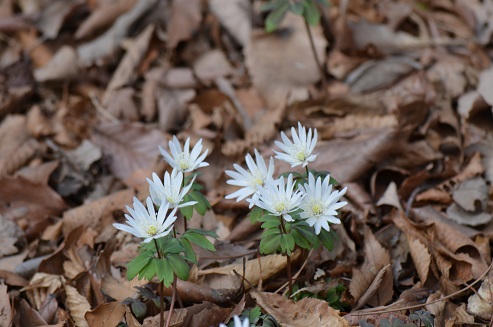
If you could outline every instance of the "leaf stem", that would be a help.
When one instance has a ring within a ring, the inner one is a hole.
[[[325,71],[319,58],[316,50],[314,41],[311,29],[307,20],[303,15],[303,18],[305,26],[309,39],[312,52],[317,65],[321,76],[321,78],[323,89],[325,96],[327,93],[327,87],[328,83],[326,78]]]
[[[159,284],[159,288],[160,306],[160,327],[163,327],[164,325],[164,282],[162,279]],[[156,239],[154,239],[153,238],[156,249],[157,255],[159,259],[162,259],[162,256],[160,252],[158,244]]]

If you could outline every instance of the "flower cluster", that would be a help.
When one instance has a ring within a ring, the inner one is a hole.
[[[160,147],[160,151],[164,158],[173,169],[171,173],[166,172],[162,181],[156,173],[152,173],[152,180],[148,178],[150,196],[146,198],[147,210],[144,206],[138,199],[134,197],[133,204],[133,208],[126,206],[130,215],[125,214],[127,225],[118,223],[113,224],[115,228],[128,232],[137,237],[144,238],[144,243],[148,243],[153,239],[158,239],[169,234],[173,228],[173,224],[177,218],[175,215],[177,209],[195,205],[198,201],[183,201],[192,187],[195,177],[185,186],[185,172],[190,172],[198,168],[208,166],[208,162],[204,162],[208,150],[201,154],[202,150],[202,139],[200,139],[190,153],[190,137],[186,140],[183,151],[178,140],[175,135],[172,141],[169,141],[170,154]],[[156,215],[154,204],[158,209]],[[169,214],[166,213],[171,209]]]
[[[337,210],[348,203],[340,200],[346,192],[347,187],[340,191],[333,190],[329,175],[317,177],[307,169],[307,175],[303,182],[295,183],[293,174],[289,174],[286,179],[283,175],[275,180],[273,176],[274,168],[273,158],[270,158],[268,169],[260,153],[255,149],[256,161],[248,154],[245,159],[248,170],[238,165],[234,165],[236,171],[226,171],[227,175],[233,179],[227,180],[228,184],[243,187],[225,197],[229,199],[235,198],[239,201],[246,199],[250,204],[250,208],[256,206],[265,210],[274,216],[282,217],[286,222],[294,222],[293,213],[299,212],[298,217],[306,221],[309,226],[314,228],[316,235],[320,234],[322,228],[327,231],[331,231],[329,224],[340,224],[341,220],[337,216]],[[281,132],[282,142],[276,141],[275,143],[283,152],[274,151],[276,154],[275,158],[288,163],[293,167],[300,165],[305,167],[316,159],[317,155],[313,153],[317,140],[317,130],[307,129],[298,122],[298,130],[291,128],[292,140],[287,137],[285,133]]]

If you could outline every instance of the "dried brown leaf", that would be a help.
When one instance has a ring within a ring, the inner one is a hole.
[[[3,121],[0,126],[0,177],[14,172],[18,169],[26,164],[40,148],[40,144],[30,136],[26,126],[26,120],[25,116],[17,115],[8,115]]]
[[[29,285],[24,288],[29,299],[35,308],[39,310],[44,302],[45,302],[46,298],[53,294],[62,288],[65,282],[65,278],[63,276],[43,273],[36,273],[32,278],[29,283]]]
[[[365,260],[362,267],[353,269],[353,277],[349,286],[349,290],[352,296],[357,300],[358,300],[364,295],[379,273],[383,268],[390,264],[390,254],[377,240],[369,228],[365,226],[365,243],[364,248],[365,256]],[[387,269],[385,273],[378,289],[371,298],[368,299],[368,302],[375,306],[384,305],[392,299],[393,291],[393,282],[392,271]],[[364,303],[360,303],[362,306]]]
[[[179,42],[188,40],[199,28],[202,16],[201,13],[201,0],[195,0],[183,1],[179,0],[172,0],[171,2],[169,18],[167,21],[167,28],[168,40],[170,49],[174,49]]]
[[[70,46],[63,46],[54,54],[52,58],[45,66],[38,68],[34,71],[34,76],[37,82],[41,82],[61,80],[72,80],[79,77],[79,69],[77,61],[77,54],[74,49]]]
[[[41,15],[38,20],[36,24],[38,28],[43,34],[46,38],[51,39],[57,37],[58,34],[64,22],[68,17],[73,10],[78,6],[82,4],[84,0],[59,0],[57,1],[50,1],[47,7],[40,11]]]
[[[7,290],[7,285],[3,284],[3,281],[0,285],[0,321],[2,326],[9,326],[12,322],[13,316],[12,318],[12,313],[13,311],[10,304],[10,299]]]
[[[136,68],[141,62],[148,50],[150,41],[155,29],[153,25],[149,25],[137,36],[133,39],[126,42],[126,54],[120,62],[109,83],[106,90],[107,93],[111,91],[127,85],[134,81],[136,77]],[[107,102],[105,94],[102,102]]]
[[[295,303],[293,301],[275,293],[259,292],[252,292],[251,295],[265,312],[272,315],[282,327],[330,326],[338,327],[341,326],[349,326],[348,322],[339,315],[339,311],[335,310],[329,306],[327,302],[322,300],[310,298],[305,298]]]
[[[99,6],[91,12],[91,14],[79,26],[74,36],[77,39],[81,39],[92,36],[92,34],[113,23],[118,17],[132,8],[136,2],[136,0],[117,0],[119,1],[104,2],[99,4]]]
[[[134,190],[128,189],[107,196],[87,204],[85,204],[67,211],[63,214],[63,234],[66,236],[79,226],[90,227],[99,232],[100,230],[99,239],[106,238],[105,242],[113,236],[116,231],[111,224],[114,222],[113,213],[118,210],[123,211],[126,205],[130,204],[134,195]],[[112,230],[105,231],[107,226],[111,226]],[[106,234],[102,232],[106,231]]]
[[[254,87],[266,101],[268,107],[275,107],[283,103],[289,92],[297,88],[305,88],[320,79],[320,73],[313,56],[307,54],[311,53],[310,42],[307,36],[302,16],[288,14],[280,25],[279,31],[268,34],[263,31],[256,30],[244,50],[245,56],[245,61],[250,73]],[[327,43],[320,28],[311,28],[319,60],[325,62],[325,48]]]
[[[251,16],[251,3],[247,0],[211,0],[209,3],[209,7],[211,11],[219,20],[229,33],[238,41],[240,45],[244,46],[249,42],[252,27]]]
[[[66,297],[67,295],[66,304],[71,316],[75,323],[79,327],[89,327],[89,325],[85,318],[85,314],[91,310],[90,304],[87,299],[78,292],[76,288],[69,285],[65,285]]]
[[[82,45],[77,48],[78,59],[81,66],[90,66],[96,61],[115,53],[120,46],[122,41],[136,21],[155,6],[159,2],[156,0],[150,0],[146,1],[139,1],[127,12],[119,17],[110,29],[109,29],[102,35],[96,39],[88,43]]]
[[[207,52],[202,55],[194,62],[193,67],[196,76],[204,83],[206,83],[217,78],[222,77],[229,75],[233,72],[233,68],[227,59],[224,53],[220,50],[212,50]]]
[[[423,286],[425,284],[428,278],[428,275],[430,271],[430,267],[432,260],[432,258],[426,245],[422,243],[418,238],[414,238],[410,235],[408,235],[409,250],[415,266],[419,277]]]
[[[278,254],[271,254],[273,255],[262,256],[260,259],[256,258],[246,261],[245,266],[245,287],[249,287],[251,285],[257,285],[260,279],[266,279],[282,270],[286,265],[286,257]],[[206,281],[205,284],[214,288],[235,288],[235,280],[236,276],[233,271],[243,275],[243,270],[244,264],[241,262],[216,268],[205,269],[198,272],[199,276],[206,276],[211,275],[210,281]],[[291,255],[291,260],[296,261],[301,252],[297,251]],[[219,275],[214,277],[214,275]]]
[[[48,182],[51,175],[59,166],[59,161],[48,161],[50,162],[45,162],[33,167],[30,166],[24,167],[15,173],[14,177],[20,176],[36,184],[44,185],[48,185]]]
[[[143,125],[136,123],[101,123],[95,130],[92,137],[92,141],[102,149],[103,153],[111,157],[112,160],[110,166],[114,175],[125,182],[131,176],[133,172],[139,169],[146,169],[152,167],[159,154],[158,146],[165,146],[165,139],[163,134],[157,130],[148,130]]]
[[[116,326],[120,323],[126,311],[126,306],[117,301],[117,302],[104,303],[95,308],[94,310],[88,311],[85,314],[85,318],[89,327],[93,327]]]

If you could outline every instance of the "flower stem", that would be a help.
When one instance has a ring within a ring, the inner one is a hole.
[[[184,234],[187,230],[187,218],[183,216],[184,222]],[[183,173],[182,186],[181,185],[182,189],[185,187],[185,174],[183,171],[182,175]]]
[[[312,33],[308,22],[306,18],[303,15],[303,18],[305,26],[309,39],[312,52],[316,63],[318,67],[320,72],[321,78],[324,94],[327,94],[327,81],[325,73],[325,70],[322,65],[321,61],[320,61],[316,50],[314,41]]]
[[[306,171],[306,175],[307,181],[309,176],[309,171],[308,166],[305,166]]]
[[[176,299],[177,289],[177,278],[176,274],[173,273],[174,279],[173,278],[172,289],[172,295],[171,304],[167,320],[166,325],[166,327],[169,327],[170,325],[172,314],[173,312]]]
[[[292,279],[291,266],[291,262],[290,255],[287,254],[286,256],[287,264],[287,268],[288,286],[288,290],[289,288],[288,294],[288,298],[293,292]]]
[[[159,288],[160,306],[160,327],[163,327],[164,325],[164,283],[162,280],[159,284]],[[162,259],[162,256],[159,250],[158,244],[156,239],[154,239],[154,243],[156,248],[157,255],[159,259]]]
[[[287,265],[286,270],[287,268],[288,286],[289,291],[288,293],[288,297],[291,296],[293,290],[292,289],[292,280],[291,265],[291,261],[290,256],[287,252],[286,254]],[[283,218],[279,218],[281,219],[281,231],[283,234],[287,234],[287,232],[286,228],[284,224]]]

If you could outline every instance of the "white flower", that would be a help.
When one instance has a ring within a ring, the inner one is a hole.
[[[150,197],[146,198],[147,210],[144,206],[135,196],[133,199],[133,209],[128,206],[126,207],[130,215],[125,214],[127,226],[124,224],[114,223],[113,226],[118,229],[132,234],[137,237],[144,238],[144,243],[148,243],[153,239],[157,239],[167,235],[172,231],[173,224],[177,218],[175,215],[176,211],[176,207],[166,217],[166,214],[169,208],[169,204],[160,206],[157,215],[156,214],[153,203]]]
[[[244,319],[242,323],[241,319],[237,316],[236,315],[232,318],[234,318],[234,327],[248,327],[250,326],[249,319],[247,318]],[[219,326],[220,327],[227,327],[226,325],[221,323]]]
[[[278,180],[268,179],[264,186],[258,189],[258,199],[250,199],[247,201],[252,202],[259,207],[270,212],[273,216],[282,216],[285,220],[289,222],[294,220],[290,214],[292,211],[296,210],[302,199],[303,193],[299,190],[294,191],[294,185],[292,173],[288,175],[287,183],[282,176],[277,179]]]
[[[274,157],[290,164],[292,168],[302,164],[304,168],[309,162],[313,162],[316,158],[317,155],[313,155],[312,153],[317,142],[317,130],[314,129],[312,138],[312,129],[310,128],[307,135],[305,127],[298,122],[298,133],[293,126],[291,129],[293,141],[292,141],[286,136],[284,132],[281,132],[281,137],[284,142],[275,141],[275,144],[285,153],[273,151],[278,155]]]
[[[231,179],[227,181],[227,184],[243,187],[242,188],[224,197],[227,199],[237,198],[237,203],[253,194],[253,199],[258,198],[258,189],[265,184],[266,179],[271,179],[274,171],[274,162],[272,158],[270,158],[269,167],[267,168],[265,161],[256,148],[255,151],[256,163],[250,154],[246,155],[245,159],[248,169],[246,170],[238,164],[233,165],[237,172],[229,170],[224,171]],[[250,209],[254,204],[250,203]]]
[[[330,231],[329,223],[340,224],[341,222],[339,218],[335,217],[339,212],[336,211],[348,203],[344,201],[338,202],[345,193],[346,193],[347,187],[340,191],[332,191],[332,186],[329,182],[331,177],[328,174],[323,181],[319,176],[316,181],[312,173],[309,174],[308,184],[305,183],[304,186],[299,186],[305,194],[300,206],[303,211],[300,215],[301,218],[305,219],[308,224],[315,229],[315,233],[318,235],[323,227],[326,231]]]
[[[199,140],[190,153],[190,138],[187,138],[183,150],[176,136],[173,136],[173,140],[169,142],[169,148],[171,155],[166,151],[163,148],[159,147],[160,151],[164,158],[170,165],[174,169],[176,169],[182,172],[190,172],[196,169],[210,165],[206,162],[204,162],[208,152],[208,148],[201,156],[200,154],[202,151],[202,139]]]
[[[164,176],[164,185],[155,172],[152,175],[153,180],[147,178],[151,198],[154,203],[158,206],[169,204],[169,208],[180,208],[196,204],[196,201],[192,201],[184,203],[180,203],[191,188],[195,178],[186,186],[182,188],[183,178],[183,174],[174,168],[172,173],[166,172]]]

